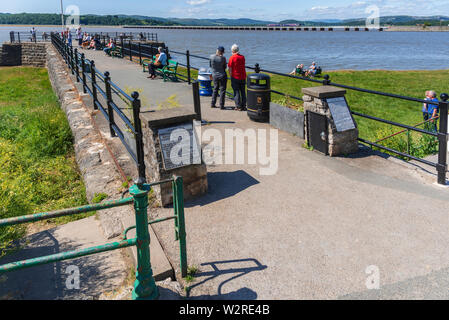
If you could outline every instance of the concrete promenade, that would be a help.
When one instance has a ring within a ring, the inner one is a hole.
[[[436,177],[395,160],[391,160],[369,152],[361,152],[351,157],[331,158],[302,148],[303,140],[279,130],[279,168],[276,175],[261,176],[257,165],[213,165],[208,167],[209,193],[203,197],[186,203],[187,240],[189,265],[197,266],[199,270],[190,292],[191,298],[208,299],[378,299],[448,299],[449,263],[449,235],[449,190],[435,185]],[[191,87],[182,82],[174,83],[147,79],[140,66],[130,61],[106,57],[102,52],[85,51],[87,58],[95,60],[97,68],[102,71],[109,71],[114,82],[122,88],[141,89],[146,111],[155,111],[165,101],[176,101],[181,107],[193,109]],[[268,124],[250,122],[245,113],[229,110],[210,109],[210,98],[202,98],[203,118],[212,123],[202,129],[214,128],[223,133],[225,129],[239,128],[270,129]],[[179,249],[173,239],[173,226],[169,223],[152,226],[174,266],[178,268]],[[377,266],[380,273],[380,290],[368,290],[366,284],[369,275],[365,272],[368,266]],[[155,209],[150,213],[154,218],[172,214],[172,209]],[[115,143],[114,151],[125,157],[126,152]],[[133,166],[125,166],[126,173],[133,176]]]

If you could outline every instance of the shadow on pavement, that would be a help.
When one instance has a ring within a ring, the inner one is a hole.
[[[209,192],[204,196],[185,203],[185,207],[204,206],[217,201],[232,197],[254,185],[261,183],[242,170],[232,172],[216,172],[208,173],[208,178]]]
[[[202,268],[208,266],[212,268],[212,271],[199,272],[194,276],[198,279],[208,277],[189,287],[191,290],[219,276],[224,276],[229,274],[234,275],[219,284],[217,295],[208,295],[193,297],[189,299],[196,300],[253,300],[257,299],[257,293],[248,288],[243,288],[229,293],[223,294],[222,289],[224,285],[236,279],[252,272],[261,271],[267,269],[267,266],[263,265],[256,259],[238,259],[240,260],[220,261],[205,263],[201,264]],[[254,266],[245,266],[227,269],[219,269],[219,265],[233,264],[235,263],[248,265],[248,263],[254,263]]]
[[[6,273],[0,276],[0,300],[75,300],[92,299],[99,295],[104,291],[113,289],[110,283],[108,286],[108,280],[115,277],[117,273],[109,271],[104,265],[104,255],[100,254],[59,262],[46,264]],[[67,251],[79,249],[79,246],[66,242],[62,243],[54,237],[54,229],[48,231],[40,232],[25,238],[16,244],[19,250],[1,259],[0,260],[0,265],[25,260],[51,255]],[[73,273],[66,273],[68,266],[75,266],[79,268],[80,284],[80,289],[68,289],[66,283],[69,276]]]

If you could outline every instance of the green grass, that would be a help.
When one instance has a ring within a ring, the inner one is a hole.
[[[332,82],[351,86],[423,99],[427,90],[435,90],[438,94],[449,93],[449,70],[425,71],[393,71],[375,70],[373,71],[346,71],[324,72],[324,74],[329,74]],[[421,104],[408,101],[348,90],[346,97],[352,110],[368,115],[374,116],[412,126],[422,122]],[[375,141],[391,134],[402,130],[401,128],[355,116],[360,133],[360,137],[371,141]],[[302,97],[301,89],[305,87],[312,87],[320,85],[310,82],[271,74],[271,85],[273,90],[279,91],[293,96]],[[435,148],[426,148],[429,139],[418,133],[411,133],[412,155],[424,156],[435,152]],[[272,94],[272,101],[302,111],[302,102],[276,94]],[[406,151],[407,139],[406,134],[402,134],[396,137],[381,143],[386,146],[400,149],[400,151]],[[192,79],[197,79],[197,71],[192,69]],[[186,74],[185,68],[179,67],[180,74]],[[228,82],[228,92],[233,90]],[[422,152],[423,146],[426,151]]]
[[[0,68],[0,219],[83,205],[87,203],[84,185],[75,161],[71,131],[65,116],[52,89],[46,69],[42,68],[20,68]],[[6,249],[12,241],[24,235],[25,230],[24,226],[0,228],[0,256],[6,254]],[[86,214],[81,216],[52,219],[52,223],[60,224],[86,217]]]

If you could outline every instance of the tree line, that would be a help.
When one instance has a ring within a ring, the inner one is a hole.
[[[127,25],[176,25],[178,24],[168,21],[161,21],[149,18],[142,19],[130,17],[123,17],[115,15],[97,16],[99,15],[80,15],[80,24],[85,25]],[[57,14],[36,14],[30,13],[10,14],[0,13],[0,24],[8,24],[15,25],[13,24],[40,25],[57,25],[61,24],[61,15]],[[65,21],[70,16],[64,16]]]

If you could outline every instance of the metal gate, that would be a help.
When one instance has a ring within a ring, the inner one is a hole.
[[[307,114],[307,124],[309,146],[322,153],[328,156],[328,127],[327,116],[319,114],[314,112],[308,111]]]

